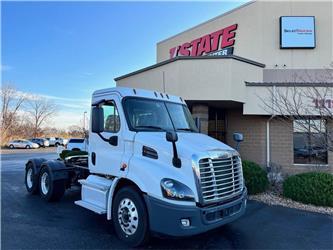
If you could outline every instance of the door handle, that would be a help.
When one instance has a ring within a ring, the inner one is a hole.
[[[93,166],[94,165],[96,164],[96,153],[94,152],[92,152],[91,158]]]

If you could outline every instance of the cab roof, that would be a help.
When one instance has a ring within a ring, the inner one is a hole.
[[[180,97],[174,96],[175,95],[170,95],[166,93],[162,93],[157,91],[148,90],[136,88],[120,87],[115,87],[113,88],[109,88],[97,90],[93,92],[93,100],[96,99],[100,99],[101,97],[105,97],[108,95],[116,93],[122,98],[131,96],[132,97],[141,97],[160,100],[165,101],[170,101],[172,102],[184,104],[184,100]]]

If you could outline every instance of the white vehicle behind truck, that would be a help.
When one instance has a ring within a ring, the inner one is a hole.
[[[144,244],[150,235],[154,233],[175,236],[184,236],[193,235],[207,231],[233,221],[245,213],[247,193],[243,178],[241,158],[236,150],[208,136],[198,132],[187,106],[182,98],[152,91],[118,87],[95,91],[92,97],[91,122],[90,126],[88,155],[69,156],[62,160],[31,159],[27,162],[25,181],[28,192],[40,194],[46,201],[57,200],[62,197],[66,189],[79,183],[81,184],[81,199],[74,203],[98,214],[105,214],[108,220],[112,220],[117,236],[132,246]],[[241,140],[241,134],[236,134],[234,139]]]
[[[49,141],[49,146],[57,146],[55,147],[62,146],[66,146],[68,142],[68,139],[61,138],[57,137],[47,137],[49,138],[45,138]]]
[[[28,140],[22,139],[18,139],[16,140],[12,140],[7,143],[7,145],[10,149],[19,148],[24,148],[28,149],[35,148],[33,149],[39,148],[39,145],[36,143],[32,142]]]
[[[88,149],[88,140],[84,138],[70,138],[66,147],[67,150],[74,150],[87,151]]]

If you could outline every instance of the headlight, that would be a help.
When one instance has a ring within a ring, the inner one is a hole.
[[[162,193],[165,198],[176,200],[187,201],[195,201],[194,195],[191,189],[185,185],[177,181],[172,179],[171,179],[166,178],[162,179],[161,184]]]

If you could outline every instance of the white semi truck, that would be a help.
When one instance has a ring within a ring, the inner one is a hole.
[[[108,220],[112,220],[117,236],[132,246],[142,245],[152,233],[176,236],[186,236],[201,233],[233,221],[245,213],[247,193],[243,178],[241,158],[236,150],[208,136],[198,132],[191,115],[183,99],[175,96],[146,90],[117,87],[95,91],[92,98],[91,121],[89,135],[89,155],[71,156],[61,160],[30,159],[26,165],[25,181],[28,192],[34,194],[39,193],[45,201],[59,200],[67,188],[77,184],[81,185],[81,199],[74,203],[99,214],[105,214]],[[242,141],[242,134],[234,134],[234,140]]]

